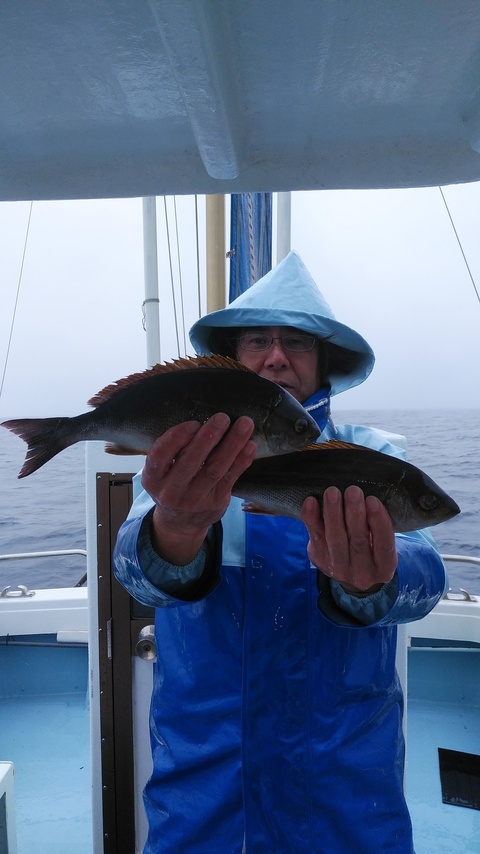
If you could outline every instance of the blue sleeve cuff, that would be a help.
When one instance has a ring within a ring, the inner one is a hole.
[[[113,569],[116,578],[136,600],[146,605],[158,607],[174,607],[203,599],[220,583],[220,561],[222,537],[221,523],[212,526],[198,558],[186,567],[173,567],[165,562],[154,552],[149,535],[152,507],[144,514],[130,515],[119,530],[113,556]],[[186,569],[185,577],[181,578],[183,569]],[[158,586],[166,581],[166,586]],[[173,587],[167,587],[173,581]]]
[[[381,589],[369,596],[360,598],[346,592],[339,583],[334,580],[330,581],[332,596],[337,606],[364,625],[369,625],[375,623],[383,618],[391,609],[398,595],[398,578],[396,573],[389,582],[383,585]]]
[[[391,581],[376,594],[351,602],[356,599],[343,592],[343,596],[325,575],[317,570],[318,606],[323,616],[336,625],[350,627],[383,627],[392,626],[421,619],[433,609],[449,587],[443,561],[428,530],[396,535],[398,558],[397,571],[395,577],[396,593]]]
[[[205,568],[208,551],[207,543],[203,544],[199,553],[190,563],[180,566],[173,565],[163,560],[153,548],[150,535],[150,514],[148,514],[143,521],[139,534],[137,545],[137,550],[139,563],[148,581],[157,588],[174,597],[182,596],[182,592],[193,582],[200,578]]]

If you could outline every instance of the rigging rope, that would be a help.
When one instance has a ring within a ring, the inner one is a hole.
[[[177,344],[178,356],[181,356],[180,349],[178,321],[173,278],[173,272],[171,248],[167,204],[166,198],[164,195],[164,205],[166,229],[167,242],[170,272],[170,277],[172,289],[172,293],[175,325],[175,331]]]
[[[176,196],[172,197],[176,248],[177,256],[179,297],[176,291],[173,264],[173,243],[171,219],[172,214],[171,207],[167,206],[167,197],[164,196],[164,209],[166,236],[170,274],[170,284],[172,296],[176,342],[179,357],[187,354],[187,332],[184,299],[184,288],[177,209]],[[194,195],[194,211],[195,233],[198,315],[201,316],[201,284],[199,226],[198,196]],[[180,339],[181,333],[183,338],[183,353],[180,349]]]
[[[18,280],[15,300],[7,347],[1,382],[0,385],[0,397],[2,396],[11,347],[19,297],[20,289],[22,281],[24,265],[28,240],[31,219],[33,207],[33,200],[30,205],[23,250],[21,263]]]
[[[170,285],[172,297],[175,333],[178,357],[187,355],[187,334],[185,313],[183,271],[182,266],[176,196],[168,197],[163,195],[164,209],[166,242],[167,246],[170,276]],[[194,195],[194,211],[195,233],[198,316],[201,316],[201,282],[199,236],[198,196]],[[177,294],[173,265],[173,227],[175,231],[175,235],[177,258],[180,295]],[[142,307],[143,311],[142,324],[146,330],[146,318],[144,306],[148,300],[144,300]],[[183,338],[183,353],[180,348],[180,341],[181,333]],[[172,212],[171,207],[173,203],[174,227],[171,223]],[[180,305],[181,318],[179,318],[178,301]],[[167,204],[167,198],[172,201]]]
[[[176,196],[173,197],[175,220],[176,241],[177,249],[177,255],[179,275],[180,297],[181,316],[182,320],[183,342],[184,349],[182,355],[186,355],[186,351],[187,347],[186,342],[185,319],[183,295],[183,290],[182,271],[180,254],[179,235],[177,213]]]
[[[451,214],[443,192],[442,187],[439,187],[440,192],[448,215],[460,250],[467,270],[477,298],[480,304],[480,295],[478,290],[472,273],[460,240],[458,233],[454,224],[453,219]]]

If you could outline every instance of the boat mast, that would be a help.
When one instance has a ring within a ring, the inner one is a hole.
[[[159,303],[156,197],[146,197],[142,199],[143,209],[144,273],[145,300],[143,304],[147,354],[147,366],[150,367],[161,361]],[[221,194],[206,195],[206,271],[207,313],[224,308],[226,304],[225,237],[225,196]],[[291,236],[291,192],[283,192],[276,195],[276,262],[277,264],[290,252]]]
[[[225,196],[218,194],[206,196],[206,257],[207,279],[207,313],[224,308],[226,303],[225,270]],[[276,260],[277,264],[287,255],[291,247],[291,192],[286,192],[276,193]],[[238,245],[235,251],[241,251]],[[262,275],[267,271],[263,270]],[[233,239],[231,234],[231,243]]]
[[[277,230],[276,253],[276,262],[277,264],[287,255],[291,248],[291,192],[281,192],[277,194],[277,215],[276,220]]]
[[[220,194],[206,195],[206,253],[207,295],[207,313],[224,308],[226,303],[225,284],[225,196]]]
[[[156,197],[146,197],[142,199],[143,213],[144,276],[144,289],[145,297],[143,305],[146,336],[146,345],[147,367],[151,367],[161,361],[160,334],[159,305],[158,269],[157,236]]]

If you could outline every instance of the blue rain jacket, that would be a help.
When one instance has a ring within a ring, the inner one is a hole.
[[[153,772],[144,792],[150,831],[144,854],[353,854],[413,854],[410,820],[403,794],[404,743],[402,733],[403,698],[395,668],[396,625],[423,617],[438,603],[446,588],[445,567],[427,531],[396,536],[399,561],[395,581],[365,600],[339,593],[326,577],[312,568],[306,555],[307,533],[303,523],[282,517],[247,516],[235,498],[205,545],[206,571],[179,599],[165,593],[151,580],[160,558],[144,547],[153,501],[141,492],[119,534],[113,565],[117,579],[141,602],[155,605],[157,654],[151,710]],[[360,334],[338,322],[298,255],[292,252],[273,270],[224,309],[199,319],[189,334],[197,352],[208,352],[212,328],[275,325],[293,326],[326,338],[355,354],[349,374],[328,374],[332,395],[363,381],[373,368],[374,354]],[[404,453],[378,432],[362,426],[337,427],[336,437],[400,456]],[[322,434],[322,440],[334,435],[330,424]],[[304,405],[316,404],[318,395]]]
[[[302,523],[287,518],[243,515],[235,498],[223,520],[222,564],[213,552],[210,578],[193,602],[175,599],[154,587],[141,568],[137,549],[138,537],[149,516],[152,500],[141,493],[119,535],[115,559],[115,575],[140,602],[156,605],[157,656],[151,711],[151,734],[154,769],[144,795],[150,830],[145,853],[239,854],[245,852],[341,854],[383,852],[410,854],[413,850],[410,821],[403,794],[402,694],[395,669],[396,624],[424,617],[441,598],[446,582],[443,563],[427,531],[398,535],[398,588],[386,612],[375,618],[375,601],[356,600],[373,622],[366,626],[335,602],[328,579],[313,569],[306,556],[307,534]],[[337,437],[401,456],[379,433],[364,427],[337,427]],[[322,438],[333,435],[328,426]]]

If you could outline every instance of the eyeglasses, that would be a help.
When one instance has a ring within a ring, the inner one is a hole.
[[[275,337],[261,333],[255,332],[250,332],[242,335],[235,339],[239,342],[241,349],[252,352],[259,352],[268,350],[272,345],[274,341],[280,341],[283,349],[290,352],[301,353],[311,351],[315,346],[317,339],[313,336],[305,334],[290,333],[279,337]]]

